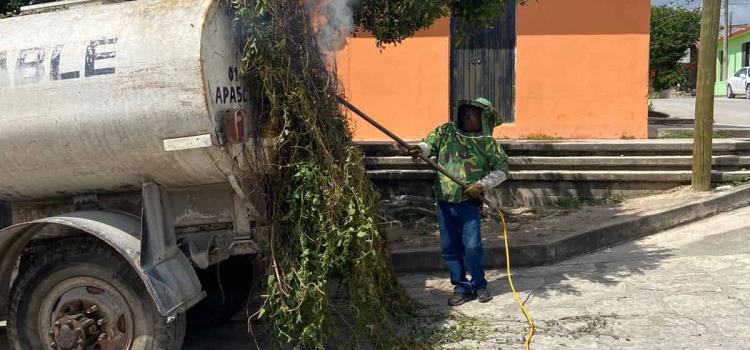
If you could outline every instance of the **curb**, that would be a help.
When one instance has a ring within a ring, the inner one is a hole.
[[[750,186],[745,186],[688,203],[684,205],[660,210],[638,217],[620,219],[602,226],[547,242],[541,242],[536,244],[516,245],[511,244],[510,256],[513,266],[531,266],[550,265],[580,255],[657,233],[675,227],[713,216],[722,212],[733,210],[750,205]],[[438,247],[431,247],[396,251],[392,252],[392,259],[395,271],[399,273],[412,272],[431,272],[447,270]],[[485,246],[485,268],[497,268],[505,266],[505,257],[504,246],[500,245]]]

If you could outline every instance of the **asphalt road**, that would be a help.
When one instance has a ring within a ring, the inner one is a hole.
[[[750,100],[742,98],[726,99],[728,98],[715,98],[715,123],[730,126],[750,126]],[[695,98],[677,98],[675,99],[657,99],[651,100],[654,110],[666,113],[673,117],[694,119]]]

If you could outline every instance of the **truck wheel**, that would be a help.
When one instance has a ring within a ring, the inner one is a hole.
[[[188,310],[188,327],[192,329],[205,327],[210,325],[227,322],[241,311],[246,306],[252,288],[253,276],[253,258],[246,256],[235,256],[216,265],[211,266],[207,269],[197,271],[201,284],[207,295],[200,303]]]
[[[8,337],[12,348],[17,350],[40,349],[65,350],[81,349],[94,350],[175,350],[181,348],[185,330],[185,318],[184,313],[171,320],[161,316],[142,282],[130,264],[104,243],[92,238],[83,237],[57,240],[52,244],[35,247],[36,253],[22,259],[17,277],[10,292],[10,318],[8,328]]]

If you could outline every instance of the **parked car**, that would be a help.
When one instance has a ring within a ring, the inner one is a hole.
[[[727,98],[733,98],[739,93],[744,93],[746,99],[750,99],[750,80],[748,76],[750,71],[750,67],[742,67],[731,77],[727,78]]]

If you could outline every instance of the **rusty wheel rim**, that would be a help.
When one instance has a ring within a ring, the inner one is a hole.
[[[50,291],[44,299],[40,308],[39,321],[39,332],[44,344],[51,350],[122,350],[129,349],[133,341],[134,327],[133,313],[123,294],[110,284],[102,280],[92,277],[76,277],[61,282]]]

